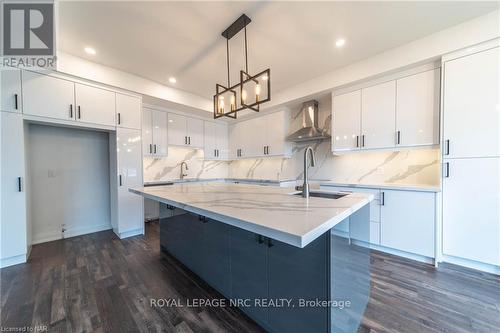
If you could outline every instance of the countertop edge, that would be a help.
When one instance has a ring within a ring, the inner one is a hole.
[[[329,230],[360,209],[371,202],[375,196],[369,195],[358,203],[343,212],[331,218],[327,221],[302,236],[288,233],[280,230],[274,229],[232,217],[212,212],[212,211],[192,206],[184,203],[145,193],[137,189],[129,188],[129,192],[142,196],[146,198],[170,205],[187,211],[196,214],[202,215],[214,220],[243,229],[247,231],[252,232],[301,248],[303,248],[313,241],[318,237]]]

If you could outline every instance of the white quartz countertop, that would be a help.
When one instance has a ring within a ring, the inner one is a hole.
[[[289,194],[296,192],[293,188],[289,188],[240,184],[214,183],[181,183],[179,184],[129,189],[130,192],[198,214],[280,241],[302,248],[355,212],[373,200],[373,195],[364,193],[351,193],[339,199],[317,198],[312,197],[307,199]]]

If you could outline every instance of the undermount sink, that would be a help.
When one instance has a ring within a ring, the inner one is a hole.
[[[349,194],[347,193],[342,193],[324,192],[320,192],[310,191],[309,194],[310,197],[316,197],[332,199],[339,199]],[[302,196],[302,192],[297,192],[299,193],[295,193],[292,195],[301,196]]]

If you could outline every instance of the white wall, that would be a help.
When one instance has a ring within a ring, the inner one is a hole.
[[[103,230],[111,228],[110,219],[109,154],[108,133],[42,125],[30,124],[27,133],[27,148],[29,179],[29,207],[32,231],[31,239],[33,244],[61,238],[61,227],[66,228],[65,237]]]

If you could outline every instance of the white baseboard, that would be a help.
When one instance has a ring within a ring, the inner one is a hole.
[[[478,270],[493,274],[500,275],[500,266],[497,266],[489,264],[479,262],[467,259],[446,255],[443,254],[440,263],[448,263],[465,267],[472,269]]]
[[[13,256],[8,258],[0,259],[0,268],[8,267],[11,266],[23,263],[26,263],[27,259],[27,255],[25,254],[21,254],[23,255]]]
[[[113,229],[114,233],[121,239],[139,235],[144,235],[144,228],[137,228],[139,229],[134,229],[126,231],[120,232],[119,232],[115,229]]]
[[[109,223],[107,224],[79,227],[67,229],[64,234],[64,238],[68,238],[82,235],[101,231],[108,230],[112,228]],[[37,235],[33,235],[32,245],[34,244],[38,244],[56,240],[62,239],[61,231],[51,231]]]

